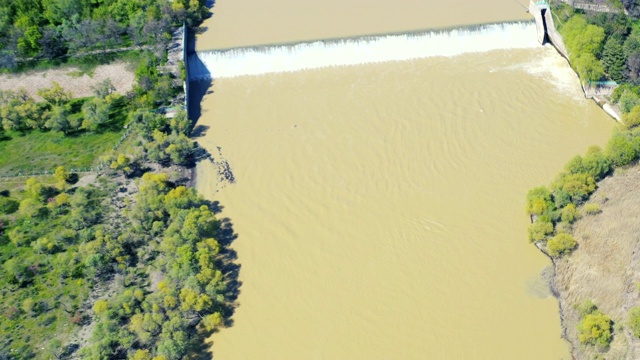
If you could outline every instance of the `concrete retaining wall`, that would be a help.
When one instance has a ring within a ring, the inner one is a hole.
[[[185,22],[183,22],[183,27],[182,32],[183,30],[182,49],[182,59],[185,70],[186,75],[184,80],[183,85],[185,96],[185,108],[186,114],[188,119],[191,119],[189,109],[190,92],[189,69],[187,60],[188,34],[188,29]]]
[[[584,10],[589,11],[611,13],[616,13],[621,10],[611,7],[607,1],[601,0],[589,1],[559,0],[575,8]]]

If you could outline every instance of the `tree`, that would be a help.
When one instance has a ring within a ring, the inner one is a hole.
[[[622,4],[625,9],[633,19],[638,19],[640,16],[640,2],[639,4],[637,0],[621,0]]]
[[[105,98],[116,90],[114,86],[109,78],[108,78],[91,87],[93,91],[95,96],[101,99],[105,99]]]
[[[94,303],[93,307],[93,311],[98,315],[101,315],[105,313],[108,309],[108,302],[105,300],[98,300]]]
[[[574,204],[568,204],[568,205],[564,207],[561,211],[561,217],[562,221],[567,223],[570,224],[574,222],[578,219],[579,219],[580,215]]]
[[[611,319],[598,311],[592,313],[585,316],[578,325],[579,337],[580,343],[597,346],[601,348],[607,348],[612,340],[611,326],[612,324]]]
[[[619,101],[618,99],[618,104],[623,113],[627,113],[631,111],[634,107],[640,105],[640,97],[634,92],[628,89],[625,89],[620,96]]]
[[[569,200],[575,204],[587,199],[590,194],[595,190],[596,186],[595,180],[591,175],[584,173],[580,173],[576,174],[561,174],[557,180],[554,183],[552,187],[554,191],[554,196],[559,197],[566,196]],[[555,204],[563,206],[567,204],[559,204],[557,200]]]
[[[189,135],[191,128],[191,122],[187,117],[185,111],[182,110],[177,112],[175,116],[170,120],[170,125],[171,133],[178,135],[180,134]]]
[[[626,60],[621,42],[615,37],[611,35],[605,44],[602,55],[602,60],[606,71],[611,79],[617,82],[622,82],[624,79],[624,74],[626,67]]]
[[[70,120],[68,114],[67,110],[61,106],[54,106],[51,111],[48,112],[48,119],[45,123],[46,127],[54,131],[58,131],[66,134],[73,129],[73,125]]]
[[[95,132],[102,125],[108,121],[110,108],[109,104],[104,100],[100,98],[94,98],[84,103],[82,108],[84,119],[82,122],[82,128],[88,130]]]
[[[602,64],[593,54],[589,53],[583,53],[573,61],[574,65],[580,76],[582,80],[591,81],[599,81],[603,77],[605,72]]]
[[[150,354],[149,350],[145,350],[137,350],[134,354],[130,359],[133,360],[152,360],[151,354]]]
[[[640,124],[640,105],[637,105],[628,113],[623,114],[622,119],[623,122],[625,126],[629,129],[636,127]]]
[[[15,200],[7,197],[0,197],[0,214],[11,214],[17,211],[19,207],[19,203]]]
[[[532,189],[527,194],[526,211],[531,215],[541,215],[549,211],[553,210],[553,202],[551,198],[551,193],[548,188],[543,186]]]
[[[60,84],[54,81],[53,80],[51,88],[45,88],[37,90],[37,94],[43,98],[48,102],[53,105],[58,106],[62,105],[68,102],[71,97],[71,93],[64,90]]]
[[[543,241],[549,235],[553,233],[554,227],[552,223],[547,221],[541,221],[540,219],[530,225],[529,224],[528,233],[528,237],[530,242],[534,242]]]
[[[604,153],[600,147],[596,146],[590,146],[587,152],[582,160],[582,166],[585,172],[593,177],[597,181],[601,180],[610,173],[613,169],[613,161],[608,157]]]
[[[203,318],[202,323],[202,324],[206,331],[211,331],[215,329],[220,326],[223,322],[223,318],[221,314],[219,312],[215,312],[215,313],[208,315]]]
[[[556,257],[569,254],[577,245],[577,243],[574,238],[570,235],[565,233],[561,233],[551,238],[547,243],[547,250],[550,255]]]
[[[60,359],[62,356],[64,352],[64,348],[62,342],[58,339],[56,338],[51,340],[47,343],[46,350],[49,355],[54,357],[56,359]]]
[[[614,134],[607,144],[606,150],[608,157],[612,159],[613,163],[617,166],[624,166],[629,164],[637,158],[637,152],[627,132],[619,132]]]
[[[563,36],[570,53],[571,57],[580,56],[584,54],[590,54],[597,57],[600,53],[605,36],[604,29],[595,25],[589,25],[583,16],[576,15],[570,18],[563,26],[561,30]]]
[[[42,36],[39,41],[39,44],[41,49],[41,53],[45,58],[52,59],[57,58],[65,54],[66,50],[61,34],[57,27],[51,25],[42,29]]]
[[[59,166],[55,169],[54,173],[54,177],[57,181],[56,186],[59,190],[64,190],[68,181],[71,175],[63,166]]]

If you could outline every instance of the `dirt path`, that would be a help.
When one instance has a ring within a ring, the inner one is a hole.
[[[115,62],[110,64],[98,66],[95,70],[92,76],[82,72],[77,68],[73,67],[31,72],[17,75],[5,74],[0,75],[0,90],[15,90],[21,88],[25,88],[29,94],[38,100],[42,99],[37,94],[37,90],[43,88],[51,87],[53,81],[57,82],[65,89],[72,92],[73,97],[83,97],[92,95],[92,87],[98,83],[106,79],[110,79],[118,92],[123,94],[131,90],[135,81],[135,76],[129,65],[123,62]]]

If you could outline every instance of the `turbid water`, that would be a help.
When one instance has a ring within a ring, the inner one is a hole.
[[[228,160],[238,182],[227,186],[218,185],[212,164],[202,162],[198,169],[198,189],[224,206],[221,216],[230,217],[239,238],[232,244],[238,255],[242,285],[233,326],[216,333],[211,339],[215,359],[569,359],[568,348],[561,336],[556,299],[550,297],[539,276],[549,261],[527,242],[524,198],[528,188],[549,182],[567,160],[590,145],[605,143],[615,123],[596,106],[582,97],[575,75],[551,47],[533,47],[392,62],[218,79],[202,102],[203,112],[198,124],[208,128],[197,140],[214,154]],[[214,21],[251,23],[251,14],[225,20],[224,2],[219,0],[208,31],[224,32]],[[449,24],[496,19],[465,20],[453,17]]]
[[[529,1],[509,0],[488,0],[484,1],[458,0],[439,1],[433,0],[346,0],[272,0],[268,1],[250,0],[217,0],[212,10],[214,16],[203,25],[207,29],[200,37],[196,46],[199,50],[237,47],[320,39],[337,38],[360,35],[378,34],[448,27],[513,20],[532,19],[525,11]]]

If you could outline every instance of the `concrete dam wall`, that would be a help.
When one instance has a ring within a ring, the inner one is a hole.
[[[188,56],[189,80],[198,80],[297,71],[337,66],[344,66],[393,61],[399,61],[439,56],[446,57],[467,53],[480,52],[502,49],[531,48],[538,46],[535,37],[535,23],[528,21],[477,25],[460,28],[428,30],[408,33],[375,35],[351,38],[322,40],[288,44],[278,44],[250,47],[202,51]]]

